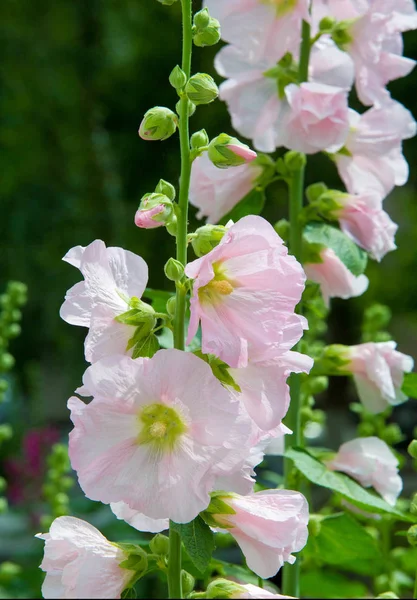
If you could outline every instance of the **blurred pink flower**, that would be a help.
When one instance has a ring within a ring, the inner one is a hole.
[[[162,215],[166,209],[164,205],[160,204],[160,205],[153,207],[149,209],[138,209],[135,215],[134,221],[137,226],[141,228],[155,228],[163,226],[164,224],[163,220],[159,221],[155,220],[154,217]]]
[[[354,439],[341,445],[337,454],[327,465],[330,469],[343,472],[352,477],[365,487],[373,486],[376,491],[380,494],[387,503],[394,506],[403,486],[402,480],[398,473],[398,460],[385,442],[377,437],[365,437]]]
[[[191,316],[188,334],[188,343],[193,339],[201,322],[203,352],[213,354],[234,368],[247,366],[249,358],[254,361],[275,359],[291,349],[301,337],[306,324],[305,319],[294,313],[304,288],[305,276],[301,265],[292,257],[272,226],[262,217],[246,216],[228,229],[218,246],[206,255],[188,264],[185,270],[187,276],[194,280],[191,302]]]

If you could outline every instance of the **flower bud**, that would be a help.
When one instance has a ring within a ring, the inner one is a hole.
[[[8,509],[8,502],[6,498],[5,497],[1,497],[0,500],[0,514],[4,514]]]
[[[275,223],[274,228],[276,232],[281,238],[284,242],[287,242],[289,238],[290,226],[289,222],[286,219],[282,219]]]
[[[4,424],[0,425],[0,443],[11,439],[13,435],[13,430],[11,426],[12,425],[5,423],[7,424]]]
[[[184,267],[181,262],[177,260],[172,257],[170,257],[165,265],[164,270],[166,277],[171,281],[177,282],[180,281],[184,274]]]
[[[159,555],[167,555],[169,552],[169,538],[161,533],[157,533],[152,539],[149,543],[150,549],[152,553]]]
[[[210,103],[218,97],[219,91],[214,79],[210,75],[203,73],[197,73],[190,78],[185,87],[185,91],[190,101],[197,105]]]
[[[219,225],[211,225],[207,224],[197,229],[192,238],[192,246],[195,253],[198,257],[206,255],[218,245],[226,232],[226,227]]]
[[[196,105],[188,99],[187,100],[187,111],[188,117],[190,117],[194,114],[196,109]],[[178,101],[176,105],[176,110],[179,115],[180,113],[181,101]]]
[[[407,533],[407,539],[410,545],[414,547],[415,546],[417,546],[417,525],[412,525],[409,529]]]
[[[245,593],[246,591],[244,587],[232,581],[225,579],[220,578],[214,580],[208,585],[206,593],[206,599],[224,599],[236,597],[239,594]]]
[[[284,162],[289,172],[292,173],[299,171],[306,165],[306,158],[305,154],[296,151],[290,150],[284,156]]]
[[[165,140],[175,133],[178,123],[178,118],[173,111],[164,107],[155,107],[147,111],[142,121],[138,132],[140,137],[145,140],[149,140],[153,141],[158,140]]]
[[[417,459],[417,440],[415,439],[410,442],[410,443],[407,450],[409,454],[412,458]]]
[[[199,47],[212,46],[219,42],[221,36],[220,25],[219,21],[216,19],[211,17],[207,8],[205,8],[195,14],[194,19],[194,23],[192,31],[194,44]]]
[[[309,203],[315,203],[321,196],[323,194],[328,190],[328,187],[322,182],[318,182],[308,186],[306,189],[306,196],[308,200]]]
[[[169,298],[166,304],[166,306],[167,312],[170,317],[174,317],[175,316],[176,308],[176,298],[177,297],[173,296]]]
[[[5,352],[6,353],[0,354],[0,372],[3,371],[7,371],[13,368],[15,361],[14,357],[9,353]]]
[[[187,77],[186,75],[179,65],[176,65],[172,71],[169,77],[169,81],[172,86],[173,87],[178,90],[183,88],[185,85],[187,81]]]
[[[170,183],[162,179],[160,179],[155,189],[155,193],[160,194],[162,194],[168,197],[171,201],[175,201],[176,194],[175,187]]]
[[[210,19],[211,18],[209,12],[208,8],[204,8],[196,13],[195,12],[194,19],[194,26],[200,29],[204,29],[205,28],[209,25]]]
[[[169,197],[159,193],[153,193],[151,194],[147,194],[142,198],[134,220],[136,225],[141,228],[155,228],[166,225],[173,215],[173,207],[172,202]]]
[[[173,215],[169,222],[166,225],[166,229],[169,234],[174,237],[177,235],[177,217],[174,215]]]
[[[246,145],[242,143],[237,139],[226,134],[221,134],[210,142],[208,150],[208,156],[211,162],[218,168],[226,168],[239,166],[243,164],[248,163],[256,159],[257,154]]]
[[[322,18],[319,23],[319,31],[322,32],[327,32],[332,30],[336,23],[336,21],[333,17],[327,16],[323,18]]]
[[[417,493],[415,493],[412,498],[411,501],[410,506],[410,510],[411,514],[416,515],[417,513]]]
[[[0,566],[0,582],[5,583],[19,576],[22,572],[22,568],[21,566],[11,562],[5,561]]]
[[[6,392],[9,386],[8,382],[4,379],[0,379],[0,393],[2,393]]]
[[[186,596],[192,592],[194,588],[195,583],[195,579],[191,574],[184,570],[181,570],[182,589],[184,596]]]
[[[194,149],[198,149],[207,146],[209,143],[209,138],[205,129],[196,132],[192,135],[190,140],[191,148]]]

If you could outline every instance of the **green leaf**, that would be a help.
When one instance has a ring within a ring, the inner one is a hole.
[[[225,216],[221,220],[219,224],[225,225],[230,220],[235,222],[247,215],[259,215],[262,211],[265,201],[265,194],[263,190],[259,189],[253,189]]]
[[[303,234],[306,241],[312,244],[320,244],[333,250],[338,257],[353,274],[357,276],[361,274],[365,271],[367,264],[367,256],[366,252],[357,246],[351,239],[338,229],[327,224],[314,222],[306,225]]]
[[[307,545],[303,553],[306,556],[310,554],[313,561],[318,561],[317,567],[322,563],[337,566],[341,569],[367,575],[378,575],[381,571],[383,558],[377,542],[357,520],[345,513],[341,513],[325,517],[319,521],[319,534],[310,536]]]
[[[155,334],[151,334],[139,340],[135,346],[132,355],[133,359],[140,357],[146,357],[151,358],[160,348],[159,344],[158,339]]]
[[[412,398],[417,398],[417,373],[406,373],[403,380],[402,391],[407,397]]]
[[[308,480],[315,484],[333,491],[340,494],[346,499],[366,511],[374,513],[388,513],[400,520],[414,523],[415,519],[391,506],[382,499],[365,489],[347,475],[329,470],[324,464],[320,462],[312,456],[306,450],[297,448],[291,448],[284,455],[293,460],[296,467]]]
[[[215,546],[213,533],[200,516],[198,516],[191,522],[187,524],[180,524],[172,523],[171,525],[181,536],[182,541],[189,556],[198,570],[203,574],[209,565]]]
[[[166,311],[166,304],[169,298],[175,295],[171,292],[163,290],[157,290],[150,288],[146,288],[142,298],[146,298],[150,300],[155,311],[162,313]]]
[[[328,569],[324,570],[319,570],[304,572],[300,582],[301,586],[300,598],[321,598],[325,599],[352,598],[360,598],[369,597],[369,591],[364,583],[349,578]]]
[[[243,566],[237,565],[230,563],[217,559],[212,561],[218,572],[220,576],[226,577],[230,577],[240,582],[253,584],[254,585],[258,585],[259,581],[258,577],[251,571]]]

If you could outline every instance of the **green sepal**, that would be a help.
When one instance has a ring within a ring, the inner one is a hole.
[[[230,374],[228,365],[212,354],[205,354],[200,350],[198,350],[193,353],[204,361],[209,364],[215,377],[223,384],[233,388],[237,392],[241,393],[241,388],[236,382]]]
[[[405,373],[404,378],[401,390],[407,396],[411,398],[417,398],[417,373]]]
[[[140,339],[136,344],[133,351],[132,358],[135,359],[139,357],[145,357],[152,358],[155,353],[160,349],[158,339],[155,334],[151,333],[149,335]]]
[[[181,536],[182,541],[189,556],[194,565],[201,573],[205,572],[210,562],[215,547],[214,540],[214,535],[208,526],[199,515],[194,520],[186,524],[179,524],[171,522],[170,526],[173,530],[178,532]]]

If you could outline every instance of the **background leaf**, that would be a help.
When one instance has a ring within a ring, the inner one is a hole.
[[[225,225],[230,219],[235,222],[247,215],[259,215],[264,207],[265,201],[265,194],[263,190],[258,189],[254,189],[247,194],[229,213],[220,220],[219,224]]]
[[[203,574],[209,565],[215,546],[214,541],[214,534],[200,516],[187,524],[179,524],[173,523],[172,526],[181,536],[182,541],[189,556],[199,571]]]
[[[369,597],[369,591],[364,583],[352,579],[333,571],[327,569],[325,570],[317,570],[304,573],[301,579],[301,597],[306,598],[328,598],[332,599],[343,598],[360,598]]]
[[[405,373],[402,388],[403,393],[407,395],[410,398],[417,398],[417,373]]]

